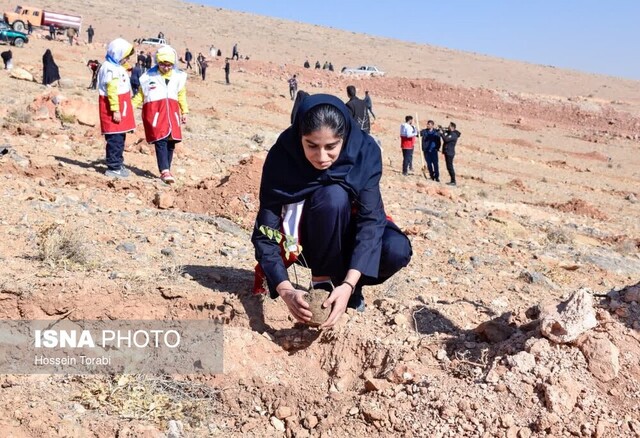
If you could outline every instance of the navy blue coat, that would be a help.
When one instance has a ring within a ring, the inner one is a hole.
[[[318,94],[307,97],[301,102],[292,125],[282,133],[268,154],[264,165],[260,189],[260,206],[252,237],[256,258],[265,274],[272,296],[277,295],[274,288],[288,277],[278,244],[261,233],[258,228],[263,225],[280,230],[283,205],[299,202],[308,198],[317,188],[338,183],[348,192],[355,210],[355,229],[354,244],[348,268],[358,270],[364,275],[376,278],[379,270],[382,238],[387,222],[379,185],[382,172],[381,151],[374,139],[356,126],[346,105],[336,96]],[[299,124],[307,111],[320,104],[329,104],[338,108],[344,116],[346,126],[344,142],[339,157],[328,170],[316,170],[304,156]]]
[[[441,138],[438,130],[432,129],[434,130],[423,129],[420,133],[422,140],[422,151],[428,152],[439,151],[441,144]]]

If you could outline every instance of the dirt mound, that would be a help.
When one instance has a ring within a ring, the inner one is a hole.
[[[230,168],[228,175],[221,180],[210,178],[202,180],[195,186],[186,186],[176,190],[175,207],[186,212],[199,213],[225,217],[247,228],[252,227],[258,207],[258,194],[264,160],[254,156],[240,161],[237,165]]]
[[[582,199],[578,199],[574,198],[564,203],[553,203],[548,205],[555,209],[563,212],[576,214],[589,217],[595,219],[602,220],[606,220],[610,217]]]

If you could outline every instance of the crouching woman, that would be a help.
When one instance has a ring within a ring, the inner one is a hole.
[[[297,290],[289,280],[281,247],[264,233],[264,229],[274,229],[293,236],[303,248],[301,260],[311,271],[313,288],[326,290],[330,293],[324,307],[333,306],[332,312],[321,328],[332,328],[348,307],[364,310],[363,286],[381,284],[409,263],[412,253],[410,241],[385,214],[379,186],[382,173],[381,151],[374,140],[357,126],[343,102],[334,96],[318,94],[306,97],[300,105],[292,125],[282,133],[268,154],[264,165],[260,190],[260,206],[252,237],[258,263],[257,274],[263,274],[273,299],[279,296],[284,300],[295,320],[308,323],[312,316],[302,290]]]

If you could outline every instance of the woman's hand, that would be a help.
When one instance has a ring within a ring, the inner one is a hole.
[[[121,114],[119,111],[115,111],[114,113],[113,111],[112,119],[114,123],[120,123],[121,121]]]
[[[352,291],[351,287],[343,283],[335,288],[327,300],[323,303],[323,307],[330,307],[333,305],[332,311],[327,320],[319,327],[320,329],[331,328],[337,323],[341,316],[345,313]]]
[[[306,323],[311,320],[312,314],[309,309],[309,305],[303,298],[304,291],[292,289],[284,289],[278,292],[280,296],[286,304],[290,312],[296,320],[302,323]]]

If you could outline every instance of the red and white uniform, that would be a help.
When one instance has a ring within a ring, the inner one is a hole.
[[[98,73],[99,108],[99,112],[102,134],[108,134],[125,133],[135,129],[134,109],[131,100],[131,91],[129,75],[124,67],[107,61],[102,64]],[[117,96],[119,103],[119,110],[121,114],[121,123],[115,123],[112,118],[114,111],[111,110],[107,89],[107,84],[117,78]]]
[[[181,71],[174,69],[168,79],[162,76],[156,66],[140,77],[140,87],[144,98],[142,110],[142,116],[144,123],[146,141],[150,143],[171,136],[171,140],[182,141],[181,124],[181,112],[178,97],[178,92],[186,86],[187,74]]]
[[[400,131],[401,145],[401,149],[413,149],[414,147],[417,134],[416,128],[412,125],[407,122],[401,125]]]

